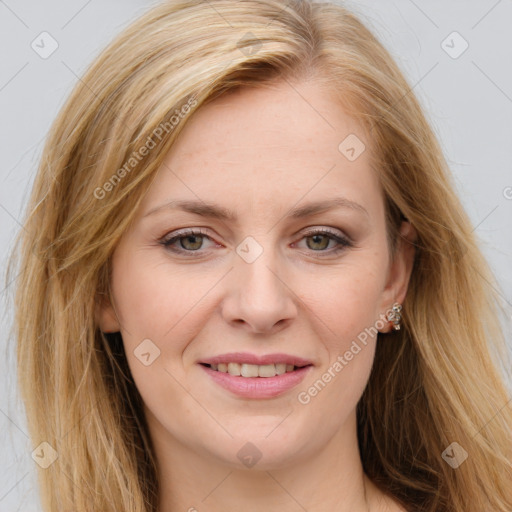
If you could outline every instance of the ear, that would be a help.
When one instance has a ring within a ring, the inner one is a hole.
[[[415,252],[415,243],[417,239],[417,234],[415,229],[409,221],[403,221],[400,227],[394,255],[392,254],[385,286],[382,297],[382,314],[391,309],[392,305],[397,302],[401,304],[405,299],[414,262]],[[380,332],[391,332],[391,323],[388,323]]]
[[[105,333],[118,332],[120,331],[120,324],[118,320],[117,315],[109,299],[104,295],[97,295],[95,310],[95,320],[101,331]]]

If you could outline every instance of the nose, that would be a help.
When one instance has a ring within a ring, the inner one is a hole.
[[[227,322],[236,327],[245,329],[253,333],[270,334],[280,331],[297,316],[297,298],[293,290],[290,273],[286,268],[286,263],[280,262],[273,251],[265,249],[261,255],[254,261],[250,263],[237,255],[235,259],[234,268],[229,274],[229,289],[222,304],[222,315]]]

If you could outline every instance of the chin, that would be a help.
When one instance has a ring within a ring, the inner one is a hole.
[[[223,446],[223,450],[219,453],[219,445],[214,446],[215,452],[214,456],[233,469],[248,469],[266,471],[286,468],[295,464],[305,455],[305,451],[312,451],[310,438],[314,435],[313,431],[303,442],[290,436],[287,431],[276,432],[280,427],[274,425],[273,429],[267,429],[263,432],[247,430],[245,435],[237,435]]]

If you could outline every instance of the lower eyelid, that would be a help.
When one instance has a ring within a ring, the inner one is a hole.
[[[209,235],[199,232],[189,232],[173,236],[169,238],[164,237],[159,243],[169,250],[173,250],[176,252],[181,252],[192,253],[196,252],[198,253],[204,249],[202,248],[195,251],[183,249],[184,248],[174,249],[171,246],[177,242],[190,236],[203,237],[201,238],[207,239],[211,242],[215,244],[216,243]]]
[[[311,252],[320,255],[325,254],[327,255],[341,251],[353,245],[349,238],[333,233],[329,231],[317,230],[319,231],[313,231],[303,234],[299,241],[299,242],[307,238],[317,235],[325,236],[338,244],[334,247],[328,249],[316,251],[310,249]],[[176,253],[187,254],[191,254],[204,252],[203,248],[195,250],[188,250],[181,248],[172,248],[171,245],[188,236],[199,236],[208,240],[214,244],[217,244],[209,235],[201,231],[192,231],[179,234],[166,239],[165,237],[158,242],[167,249]]]
[[[348,239],[337,235],[335,236],[331,234],[319,233],[320,234],[328,237],[332,241],[336,242],[337,245],[329,249],[319,250],[315,251],[311,249],[308,250],[319,255],[323,254],[327,255],[341,251],[346,249],[352,246],[352,242]],[[308,234],[303,237],[299,242],[300,242],[306,238],[316,235],[314,234]]]

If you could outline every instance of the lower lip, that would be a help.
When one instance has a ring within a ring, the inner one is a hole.
[[[214,381],[222,387],[235,394],[242,397],[255,399],[262,398],[271,398],[279,395],[291,389],[300,383],[311,369],[312,365],[300,368],[292,372],[287,372],[283,374],[272,377],[250,377],[234,376],[227,373],[217,371],[205,366],[200,365]]]

